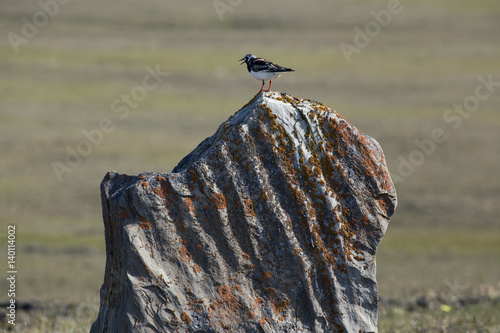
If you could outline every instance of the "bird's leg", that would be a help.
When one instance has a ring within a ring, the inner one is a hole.
[[[259,93],[263,91],[263,87],[264,87],[265,82],[263,79],[262,84],[262,85],[260,89]]]
[[[269,92],[271,88],[272,80],[270,80],[269,86],[267,91]]]

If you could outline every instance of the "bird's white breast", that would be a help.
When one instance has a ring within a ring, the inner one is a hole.
[[[269,80],[280,76],[281,74],[273,72],[264,72],[266,71],[255,72],[252,70],[250,72],[253,77],[259,80]]]

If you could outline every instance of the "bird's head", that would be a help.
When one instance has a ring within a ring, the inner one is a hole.
[[[249,54],[245,55],[242,59],[238,60],[243,62],[240,63],[240,65],[244,63],[247,63],[253,59],[256,58],[255,56],[251,54]]]

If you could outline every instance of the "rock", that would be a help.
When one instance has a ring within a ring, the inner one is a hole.
[[[274,92],[258,94],[245,106],[221,125],[215,134],[205,140],[176,166],[172,173],[143,173],[136,177],[108,172],[101,185],[107,256],[99,315],[90,332],[361,332],[377,331],[377,289],[375,265],[376,250],[396,206],[396,194],[380,147],[374,139],[361,133],[333,110],[319,103]]]

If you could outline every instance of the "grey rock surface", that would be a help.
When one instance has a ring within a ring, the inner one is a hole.
[[[107,255],[99,315],[90,332],[377,332],[377,292],[375,254],[396,206],[396,194],[380,147],[374,139],[361,133],[333,110],[319,103],[276,92],[266,92],[257,95],[245,106],[221,125],[214,135],[205,140],[176,166],[172,173],[147,173],[131,176],[108,172],[101,185],[102,203]]]

